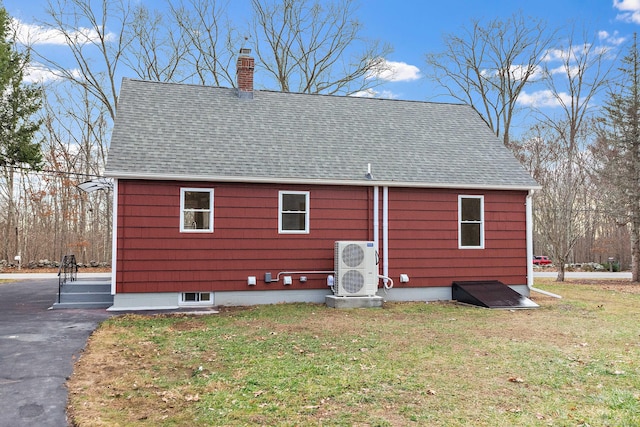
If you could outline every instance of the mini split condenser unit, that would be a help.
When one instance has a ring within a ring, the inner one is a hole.
[[[335,241],[334,269],[335,273],[334,292],[335,296],[373,296],[377,293],[378,285],[377,254],[374,242],[364,241]]]

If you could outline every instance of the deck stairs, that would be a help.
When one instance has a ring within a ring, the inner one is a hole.
[[[89,308],[107,308],[113,305],[113,296],[111,293],[111,283],[110,278],[80,278],[73,281],[64,283],[60,288],[58,299],[51,308],[56,309]]]

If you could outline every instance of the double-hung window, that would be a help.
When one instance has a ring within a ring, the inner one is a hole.
[[[298,234],[305,234],[309,233],[309,192],[291,191],[279,191],[279,233]]]
[[[484,249],[484,196],[474,196],[460,195],[458,198],[458,236],[459,248]]]
[[[213,232],[213,205],[214,193],[213,189],[187,188],[181,188],[180,218],[180,232]]]

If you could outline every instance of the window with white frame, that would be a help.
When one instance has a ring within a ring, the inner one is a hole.
[[[210,292],[183,292],[181,294],[180,305],[212,305],[213,301],[212,296]]]
[[[213,205],[214,193],[213,189],[187,188],[181,188],[180,218],[180,232],[213,232]]]
[[[458,200],[458,219],[459,225],[458,232],[459,248],[473,248],[480,249],[484,248],[484,196],[475,196],[459,195]]]
[[[309,233],[309,192],[291,191],[279,191],[279,233],[302,234]]]

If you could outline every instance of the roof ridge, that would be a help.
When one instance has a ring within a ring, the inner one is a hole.
[[[425,104],[444,105],[471,107],[470,104],[454,102],[442,102],[423,100],[415,100],[395,98],[381,98],[339,94],[310,93],[300,92],[286,92],[270,89],[254,89],[254,92],[265,93],[269,93],[282,95],[301,96],[310,96],[338,98],[348,98],[378,101],[389,101],[415,103]],[[126,80],[141,83],[181,86],[216,89],[223,89],[237,91],[238,89],[234,87],[208,85],[202,84],[178,82],[172,82],[149,80],[134,78],[124,77],[122,81]]]

